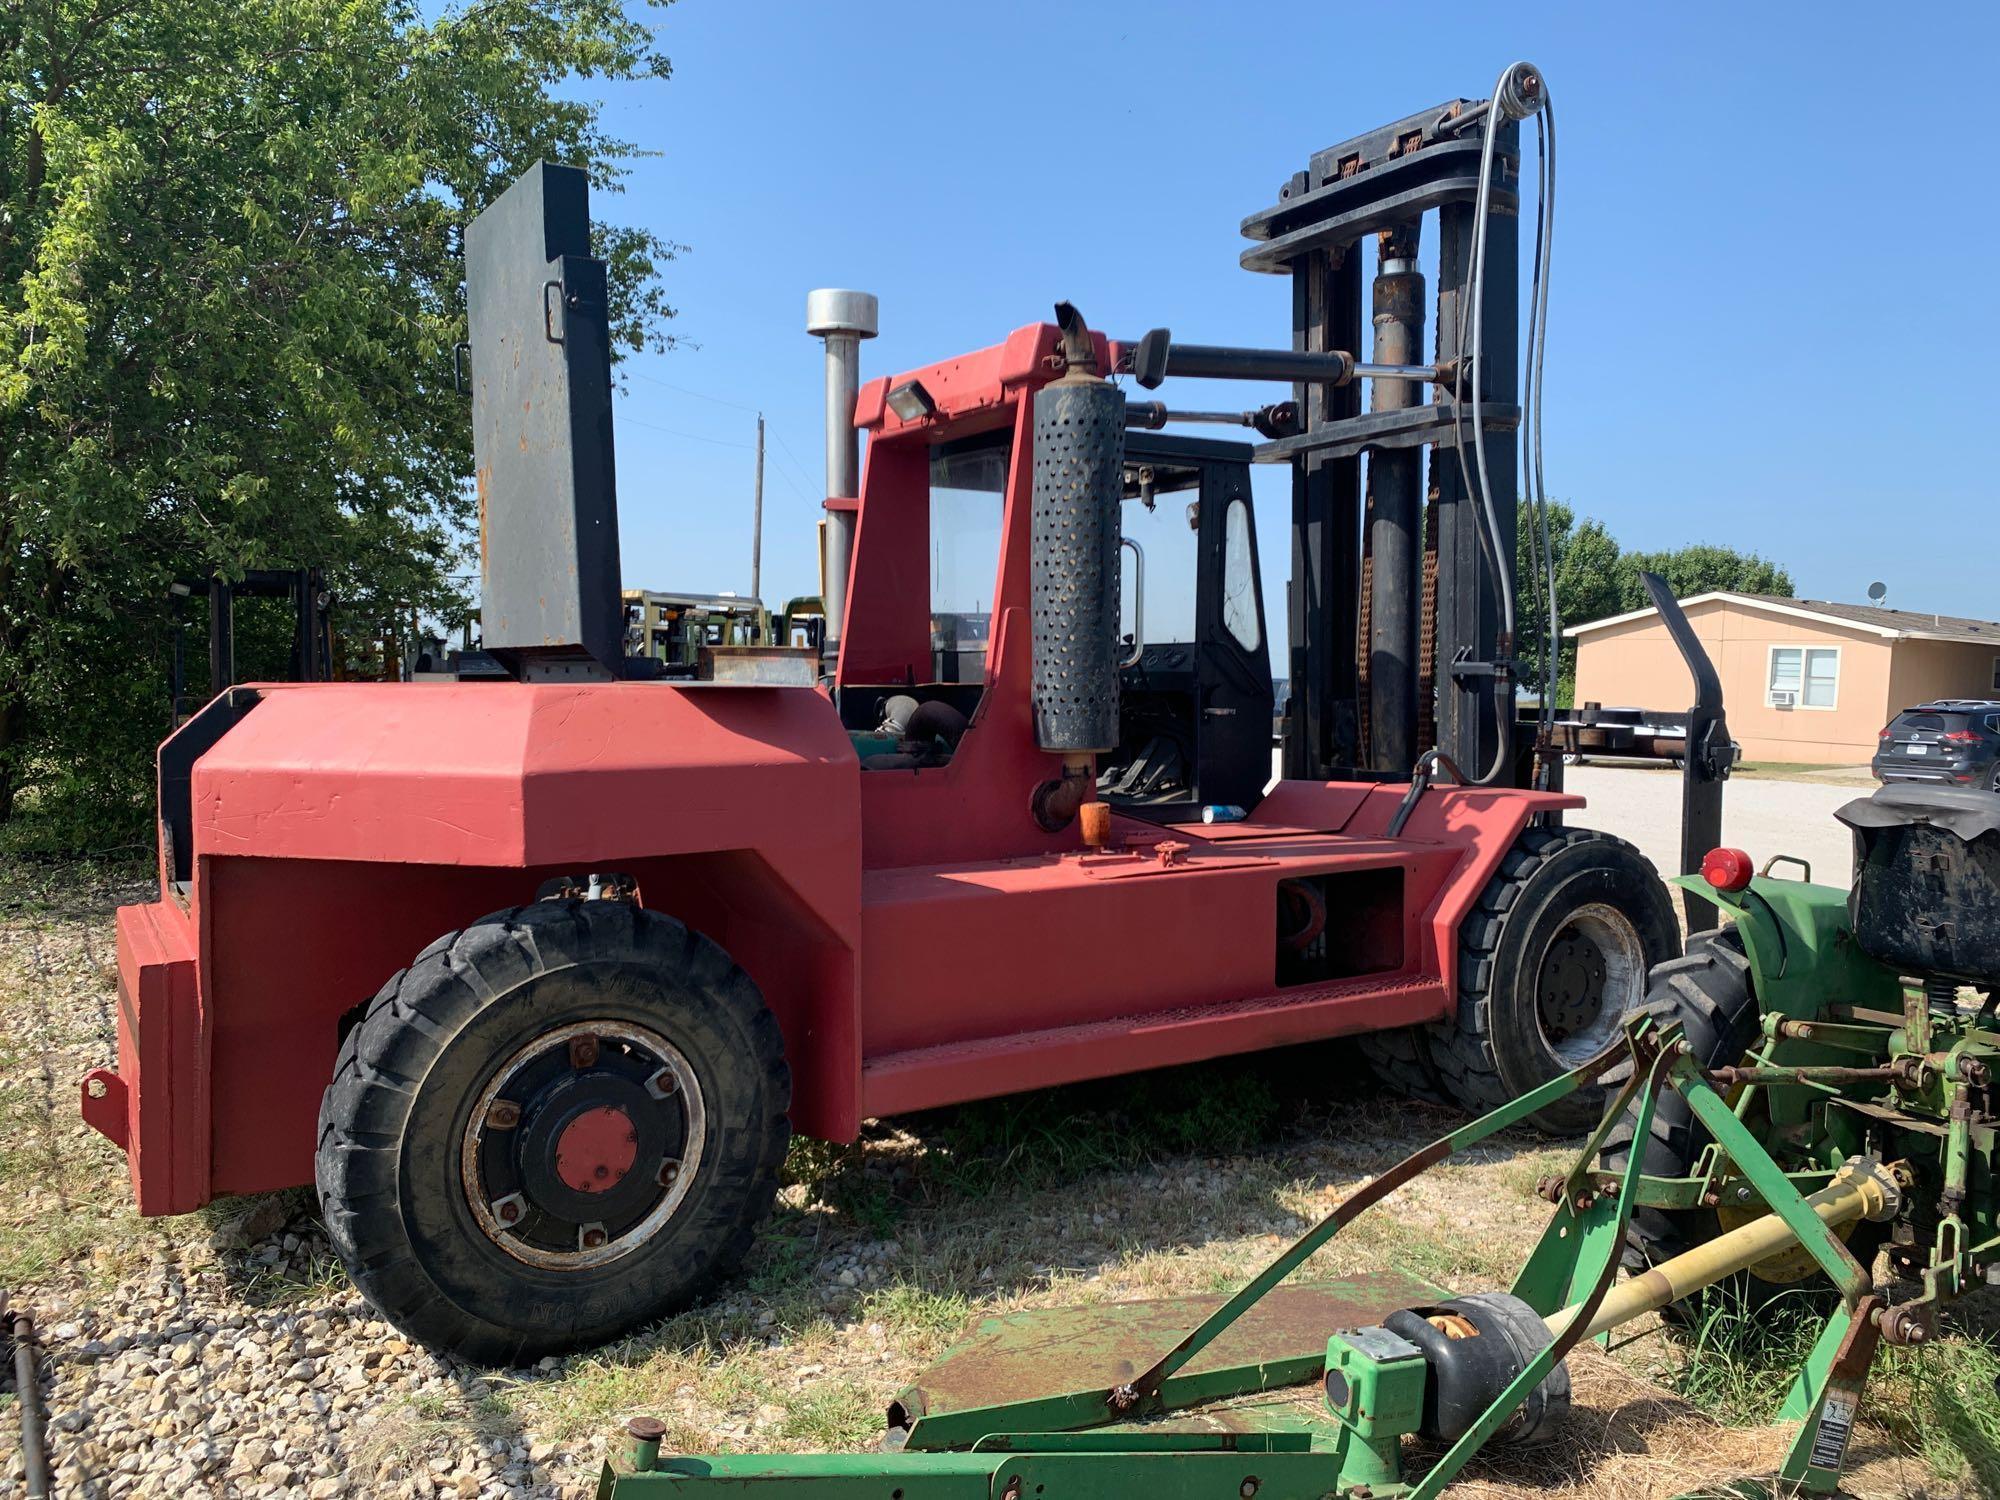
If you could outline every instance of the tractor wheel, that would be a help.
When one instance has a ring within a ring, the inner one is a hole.
[[[385,986],[347,1036],[321,1107],[316,1172],[327,1230],[359,1289],[395,1325],[421,1342],[483,1363],[510,1364],[605,1341],[681,1307],[742,1258],[773,1201],[789,1137],[790,1080],[777,1024],[751,979],[716,945],[672,918],[615,900],[553,900],[493,915],[437,940]]]
[[[1619,1037],[1625,1018],[1643,1002],[1647,973],[1679,949],[1679,928],[1664,884],[1649,862],[1629,843],[1596,830],[1530,828],[1524,831],[1460,926],[1457,1009],[1452,1020],[1427,1028],[1431,1054],[1450,1093],[1472,1111],[1490,1111],[1594,1057]],[[1531,1122],[1551,1134],[1578,1134],[1593,1126],[1604,1110],[1602,1087],[1592,1086],[1540,1111]]]
[[[1653,969],[1644,1008],[1659,1026],[1678,1021],[1695,1062],[1707,1070],[1739,1063],[1760,1033],[1761,1013],[1753,988],[1750,965],[1737,932],[1732,928],[1695,935],[1684,954]],[[1675,1210],[1637,1208],[1628,1224],[1623,1261],[1628,1274],[1639,1274],[1735,1227],[1751,1214],[1724,1216],[1714,1208]],[[1699,1307],[1720,1294],[1750,1312],[1816,1276],[1818,1266],[1797,1246],[1663,1311],[1668,1322],[1691,1324]],[[1666,1089],[1657,1100],[1649,1134],[1642,1147],[1642,1169],[1652,1176],[1690,1177],[1711,1138],[1679,1093]],[[1622,1174],[1631,1158],[1634,1121],[1630,1112],[1611,1129],[1598,1160],[1603,1171]],[[1853,1226],[1847,1243],[1865,1266],[1882,1244],[1887,1226],[1866,1222]],[[1606,1083],[1615,1089],[1631,1076],[1629,1060],[1607,1074]],[[1819,1286],[1830,1296],[1833,1288],[1822,1281]]]

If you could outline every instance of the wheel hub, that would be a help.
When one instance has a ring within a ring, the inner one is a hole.
[[[555,1142],[555,1167],[557,1176],[566,1186],[580,1193],[602,1193],[619,1185],[637,1157],[637,1126],[625,1111],[614,1106],[602,1106],[587,1111],[568,1122]]]
[[[685,1057],[659,1033],[633,1023],[605,1020],[555,1028],[535,1038],[500,1064],[472,1109],[461,1146],[461,1177],[468,1206],[483,1232],[513,1258],[549,1269],[583,1269],[617,1259],[647,1242],[665,1227],[692,1184],[705,1139],[705,1117],[699,1084]]]
[[[1551,1049],[1568,1064],[1580,1063],[1597,1054],[1617,1035],[1627,1013],[1643,999],[1646,968],[1643,944],[1628,915],[1608,905],[1593,902],[1576,910],[1548,942],[1537,970],[1535,994],[1538,1022]]]

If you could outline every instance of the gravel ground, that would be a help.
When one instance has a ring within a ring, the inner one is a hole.
[[[1770,777],[1752,774],[1733,777],[1724,789],[1723,842],[1747,850],[1759,867],[1774,854],[1791,854],[1809,861],[1815,882],[1844,887],[1851,883],[1852,834],[1832,816],[1837,808],[1869,791],[1875,783],[1864,778]],[[1679,870],[1680,830],[1680,774],[1665,769],[1592,765],[1566,767],[1565,788],[1588,798],[1588,807],[1567,817],[1573,824],[1617,833],[1636,844],[1663,874]],[[1774,874],[1796,877],[1798,869],[1782,865]]]
[[[112,905],[144,893],[129,872],[49,866],[0,871],[0,1279],[46,1330],[59,1490],[65,1496],[176,1495],[566,1497],[591,1493],[608,1434],[642,1411],[668,1422],[670,1449],[860,1449],[875,1440],[883,1407],[972,1317],[1015,1308],[1230,1288],[1354,1186],[1453,1124],[1454,1116],[1326,1085],[1359,1072],[1344,1052],[1257,1061],[949,1111],[876,1131],[850,1151],[801,1144],[776,1218],[745,1271],[708,1305],[611,1348],[522,1370],[473,1369],[408,1346],[358,1298],[330,1253],[304,1191],[224,1202],[182,1219],[143,1222],[130,1212],[122,1158],[77,1119],[74,1080],[113,1054]],[[1680,1356],[1658,1338],[1578,1361],[1579,1412],[1565,1443],[1475,1465],[1454,1495],[1659,1496],[1776,1460],[1784,1428],[1724,1426],[1661,1387]],[[1561,1144],[1526,1135],[1495,1141],[1424,1176],[1344,1233],[1322,1258],[1329,1272],[1395,1264],[1463,1290],[1506,1284],[1546,1218],[1532,1185],[1567,1157]],[[1854,1493],[1887,1497],[1967,1492],[1913,1455],[1909,1441],[1864,1425]],[[0,1496],[22,1473],[11,1398],[0,1394]]]

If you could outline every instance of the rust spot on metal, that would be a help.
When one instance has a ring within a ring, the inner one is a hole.
[[[1457,1340],[1480,1337],[1479,1330],[1467,1319],[1454,1313],[1440,1312],[1429,1316],[1424,1320],[1451,1340]]]
[[[489,466],[480,468],[475,473],[479,538],[479,551],[482,574],[486,571],[488,563],[488,490],[492,471]]]

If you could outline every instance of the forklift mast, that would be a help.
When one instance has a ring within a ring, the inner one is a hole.
[[[1289,602],[1291,703],[1283,754],[1287,778],[1328,779],[1369,772],[1408,775],[1420,750],[1433,746],[1469,771],[1500,763],[1502,784],[1523,784],[1529,762],[1513,752],[1514,708],[1500,590],[1510,583],[1516,515],[1519,123],[1495,122],[1495,172],[1485,239],[1487,282],[1481,309],[1469,306],[1486,106],[1459,98],[1315,153],[1279,188],[1278,203],[1243,220],[1245,269],[1291,276],[1294,351],[1358,350],[1372,322],[1378,363],[1411,364],[1424,334],[1424,284],[1416,265],[1425,218],[1436,216],[1435,366],[1462,366],[1461,328],[1475,312],[1481,323],[1484,433],[1491,505],[1504,571],[1486,563],[1485,525],[1469,487],[1462,377],[1423,401],[1413,381],[1374,381],[1367,411],[1358,385],[1298,384],[1295,394],[1303,430],[1260,445],[1257,459],[1291,464],[1293,568]],[[1424,448],[1430,449],[1427,490],[1420,465]]]

